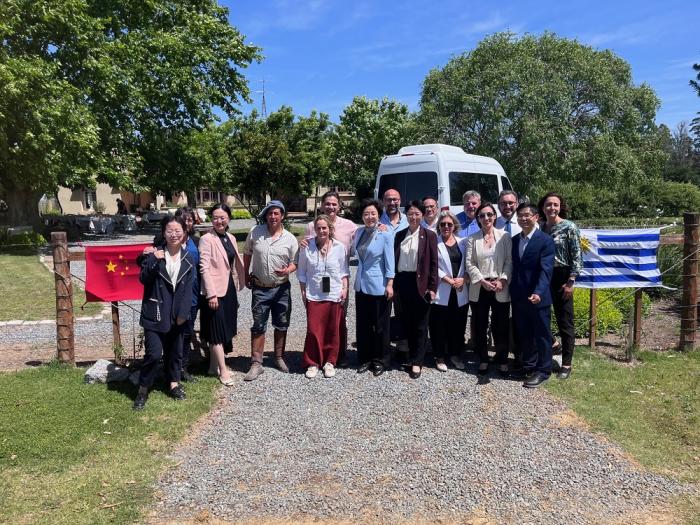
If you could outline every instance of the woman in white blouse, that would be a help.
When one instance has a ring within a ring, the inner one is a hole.
[[[307,331],[303,355],[303,364],[307,369],[305,374],[307,378],[314,378],[322,367],[325,377],[334,377],[340,342],[340,324],[342,319],[343,305],[348,293],[348,267],[346,253],[343,244],[333,239],[333,226],[328,216],[320,214],[314,221],[315,237],[300,251],[297,272],[302,298],[306,308],[307,318]]]
[[[506,232],[495,228],[496,212],[495,207],[490,203],[486,202],[481,204],[476,213],[481,229],[467,239],[465,266],[470,279],[469,298],[475,333],[475,346],[480,359],[478,374],[483,376],[488,373],[488,357],[487,335],[489,323],[489,314],[491,314],[491,329],[496,351],[496,360],[500,367],[500,373],[505,374],[508,370],[509,315],[510,299],[508,287],[512,271],[511,246],[511,237]]]
[[[458,237],[460,223],[451,211],[442,211],[436,221],[439,234],[437,243],[438,251],[438,276],[440,280],[435,300],[431,307],[430,316],[430,338],[437,369],[444,372],[448,370],[446,360],[448,356],[455,364],[463,351],[468,305],[468,275],[465,280],[465,267],[464,260],[467,238]]]

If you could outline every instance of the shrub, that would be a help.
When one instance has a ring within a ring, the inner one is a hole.
[[[30,247],[32,248],[41,247],[47,244],[46,239],[41,234],[33,232],[22,233],[17,235],[8,235],[8,227],[0,228],[0,246],[13,247],[20,245],[19,247]]]
[[[683,266],[682,262],[683,256],[683,246],[679,245],[660,245],[657,254],[657,261],[658,267],[662,275],[662,281],[664,285],[673,288],[682,289],[682,276]]]
[[[249,211],[244,209],[236,209],[232,210],[232,219],[248,219],[252,218],[252,217]]]
[[[610,298],[612,290],[599,290],[596,297],[597,311],[597,322],[596,335],[601,336],[607,333],[618,331],[622,325],[624,318],[620,310],[612,299]],[[586,289],[576,288],[574,291],[574,324],[576,337],[582,338],[589,335],[589,316],[590,290]]]

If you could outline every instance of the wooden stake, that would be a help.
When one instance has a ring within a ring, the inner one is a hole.
[[[642,289],[638,289],[635,291],[634,306],[634,325],[633,338],[632,343],[634,348],[640,348],[641,344],[642,322],[642,301],[643,295]]]
[[[120,318],[119,313],[118,302],[112,300],[111,304],[112,322],[113,344],[113,348],[115,351],[115,363],[120,365],[123,364],[122,352],[123,346],[122,348],[120,329]],[[117,350],[118,349],[120,350],[118,353]]]
[[[681,310],[681,328],[679,350],[683,351],[692,350],[695,346],[695,337],[697,325],[697,290],[698,258],[700,213],[684,213],[683,288]]]
[[[597,314],[596,295],[596,290],[591,288],[590,292],[589,315],[590,322],[589,323],[589,348],[594,349],[596,345]]]
[[[70,268],[70,255],[68,249],[66,232],[52,232],[51,237],[55,283],[56,305],[57,358],[60,362],[75,365],[73,295]]]

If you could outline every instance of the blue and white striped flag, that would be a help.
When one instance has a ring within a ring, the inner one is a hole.
[[[581,229],[581,238],[583,261],[583,270],[576,281],[576,286],[583,288],[633,288],[662,286],[661,277],[657,264],[657,253],[660,237],[660,228],[649,228],[645,229],[603,230]]]

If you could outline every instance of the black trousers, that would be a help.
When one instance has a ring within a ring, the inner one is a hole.
[[[496,362],[500,364],[507,364],[510,333],[509,332],[509,321],[510,303],[497,301],[495,292],[486,290],[482,288],[479,292],[479,301],[471,303],[472,317],[475,327],[475,346],[481,363],[488,363],[488,339],[489,313],[491,317],[491,330],[496,351]]]
[[[444,305],[432,304],[430,308],[430,337],[433,353],[435,358],[444,359],[453,355],[460,355],[464,348],[464,335],[466,327],[468,309],[468,305],[459,306],[456,292],[453,288],[450,293],[448,305]]]
[[[414,366],[423,366],[427,345],[430,305],[418,292],[416,272],[400,272],[395,275],[394,283],[396,314],[407,340],[409,351],[409,363]]]
[[[358,363],[363,364],[369,362],[390,366],[390,332],[389,328],[391,304],[384,296],[369,295],[362,292],[356,292],[355,296],[356,308],[356,335],[358,358]]]
[[[562,366],[571,366],[574,352],[575,342],[574,315],[574,306],[573,297],[566,299],[563,298],[561,287],[567,282],[570,274],[570,267],[555,267],[553,273],[550,285],[554,311],[561,339],[562,359]]]
[[[186,328],[186,323],[182,325],[174,325],[169,332],[165,333],[144,329],[144,339],[145,353],[139,376],[140,386],[150,388],[153,384],[159,361],[163,358],[166,382],[180,382],[182,366],[183,340],[183,333]]]
[[[552,360],[551,307],[537,308],[526,300],[518,302],[513,302],[513,316],[516,322],[523,369],[527,372],[539,372],[547,377],[551,375]]]

